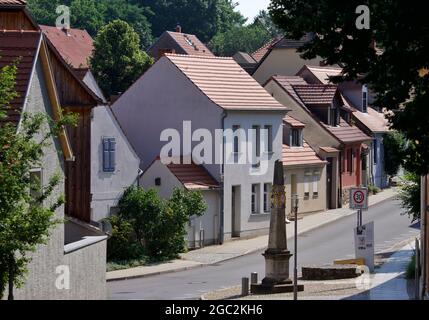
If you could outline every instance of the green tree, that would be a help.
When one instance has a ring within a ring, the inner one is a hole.
[[[201,192],[186,191],[179,188],[175,189],[170,199],[166,200],[160,199],[156,191],[152,189],[148,190],[138,187],[129,187],[125,192],[119,203],[119,218],[124,221],[125,229],[127,224],[133,228],[133,234],[125,233],[114,247],[118,247],[119,244],[131,239],[130,244],[136,243],[141,246],[141,252],[156,260],[175,258],[177,254],[184,251],[186,247],[185,239],[186,231],[186,225],[191,216],[201,216],[205,211],[207,207],[202,196]],[[128,259],[137,257],[134,255],[130,255]],[[119,226],[120,224],[116,221],[114,225]]]
[[[207,42],[216,34],[227,30],[236,25],[242,25],[246,20],[240,13],[234,10],[237,5],[230,0],[136,0],[132,1],[141,6],[148,6],[154,14],[149,18],[154,36],[157,37],[167,30],[173,30],[178,22],[182,27],[183,31],[187,33],[196,34],[203,42]]]
[[[139,36],[128,23],[120,20],[115,20],[103,27],[102,27],[94,41],[94,53],[90,60],[91,69],[97,81],[101,88],[107,96],[123,92],[140,76],[153,64],[153,59],[140,49],[140,43]]]
[[[29,253],[35,251],[39,245],[46,243],[50,235],[51,229],[55,224],[59,223],[55,216],[55,210],[64,203],[64,196],[56,198],[51,195],[61,180],[58,174],[51,176],[47,185],[41,186],[41,181],[39,181],[30,174],[30,170],[35,167],[40,167],[45,149],[50,143],[50,138],[56,135],[65,124],[71,123],[72,117],[66,116],[55,124],[46,114],[39,113],[30,115],[26,113],[21,114],[22,122],[19,132],[14,124],[7,122],[7,110],[11,108],[9,102],[18,96],[14,89],[17,70],[16,63],[0,68],[0,201],[0,299],[4,293],[6,284],[8,283],[9,293],[9,299],[13,300],[13,287],[19,287],[24,283],[27,270],[27,265],[31,260]]]
[[[61,5],[60,0],[27,0],[27,8],[30,12],[32,16],[39,24],[48,25],[54,25],[57,17],[56,8]]]
[[[405,168],[418,174],[427,174],[429,170],[429,111],[427,107],[429,100],[429,58],[429,26],[424,3],[420,2],[410,4],[406,1],[360,0],[340,1],[334,0],[309,1],[305,0],[272,0],[269,10],[274,22],[283,29],[288,37],[298,39],[308,32],[312,32],[314,38],[301,49],[304,58],[310,59],[320,55],[328,65],[339,64],[344,66],[344,79],[359,79],[377,93],[375,105],[396,111],[390,119],[394,128],[403,133],[409,142],[406,149],[407,158],[405,162]],[[356,10],[359,5],[367,5],[370,13],[370,29],[358,29],[356,22],[362,13],[356,14]],[[380,50],[376,50],[375,43]]]
[[[245,26],[236,26],[224,32],[220,33],[213,37],[209,43],[209,47],[213,52],[215,54],[221,56],[231,56],[239,51],[246,52],[253,52],[259,48],[272,38],[270,33],[265,26],[259,23]]]
[[[396,175],[400,167],[403,162],[406,145],[406,142],[403,135],[397,131],[390,131],[389,133],[385,134],[383,138],[384,152],[384,167],[386,174],[392,177]]]
[[[105,24],[105,20],[103,14],[103,7],[98,4],[98,1],[94,0],[73,0],[70,4],[70,12],[71,26],[75,28],[84,29],[93,37],[97,34],[98,30]]]
[[[412,220],[413,222],[419,220],[421,215],[421,180],[420,176],[414,173],[407,172],[404,176],[401,182],[399,189],[399,198],[402,204],[402,208],[406,211],[404,213],[408,215]]]

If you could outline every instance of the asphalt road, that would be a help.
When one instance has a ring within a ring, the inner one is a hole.
[[[239,285],[243,276],[249,276],[253,272],[258,272],[260,280],[264,274],[264,260],[260,251],[255,253],[217,264],[180,272],[166,274],[145,278],[117,281],[108,283],[110,299],[130,299],[161,300],[178,299],[176,300],[197,299],[204,293],[232,286]],[[329,263],[336,259],[345,259],[354,257],[354,243],[353,229],[356,224],[356,216],[352,215],[298,236],[298,265],[320,264]],[[399,203],[393,200],[388,200],[370,208],[370,210],[364,213],[363,222],[375,221],[375,238],[376,252],[383,251],[402,241],[417,235],[419,231],[418,226],[412,225],[409,218],[400,214],[401,210]],[[288,248],[293,252],[293,241],[288,240]],[[291,258],[291,271],[293,264],[293,258]]]

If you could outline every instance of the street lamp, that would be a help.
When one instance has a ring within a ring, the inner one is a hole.
[[[298,230],[298,211],[299,199],[297,194],[292,195],[292,210],[293,208],[295,222],[294,227],[294,300],[298,300],[298,282],[297,277],[298,272],[297,267],[297,250]]]

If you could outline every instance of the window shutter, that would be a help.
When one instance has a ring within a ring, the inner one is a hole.
[[[110,172],[114,172],[115,171],[116,157],[116,142],[114,138],[110,138],[112,139],[109,139],[109,152],[110,156],[109,165],[109,170]]]
[[[102,141],[103,153],[103,172],[108,172],[109,168],[109,140],[105,138],[104,137]]]

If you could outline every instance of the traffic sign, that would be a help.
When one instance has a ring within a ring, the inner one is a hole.
[[[352,209],[356,209],[367,210],[368,208],[368,189],[366,188],[351,188],[350,191],[350,208]]]

